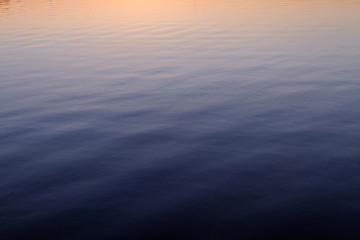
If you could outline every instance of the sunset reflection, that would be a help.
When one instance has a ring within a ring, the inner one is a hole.
[[[360,205],[359,185],[360,95],[360,0],[63,0],[0,0],[0,239],[61,240],[145,240],[149,239],[184,240],[306,240],[313,239],[340,240],[359,239]]]

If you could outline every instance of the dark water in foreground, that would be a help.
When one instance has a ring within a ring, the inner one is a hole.
[[[106,239],[217,239],[300,239],[360,239],[360,1],[335,1],[329,0],[301,1],[139,0],[129,1],[121,0],[99,1],[92,0],[16,1],[0,1],[0,239],[47,239],[51,240]]]

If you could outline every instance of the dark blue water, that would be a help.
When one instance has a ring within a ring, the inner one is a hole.
[[[360,1],[247,1],[139,0],[11,1],[0,0],[0,240],[25,239],[73,240],[112,239],[258,240],[263,239],[311,240],[328,239],[360,239]]]

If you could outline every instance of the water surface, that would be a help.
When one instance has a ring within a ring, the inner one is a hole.
[[[94,239],[208,239],[288,239],[360,239],[360,67],[360,1],[307,0],[238,0],[232,1],[210,0],[35,0],[0,0],[0,239],[59,239],[63,240]]]

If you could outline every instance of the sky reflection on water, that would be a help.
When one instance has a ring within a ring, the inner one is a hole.
[[[13,1],[0,0],[0,240],[26,239],[264,239],[359,239],[358,223],[360,219],[359,170],[360,144],[360,69],[360,1],[334,1],[330,0],[296,1],[144,0],[120,0],[98,1],[93,0]]]

